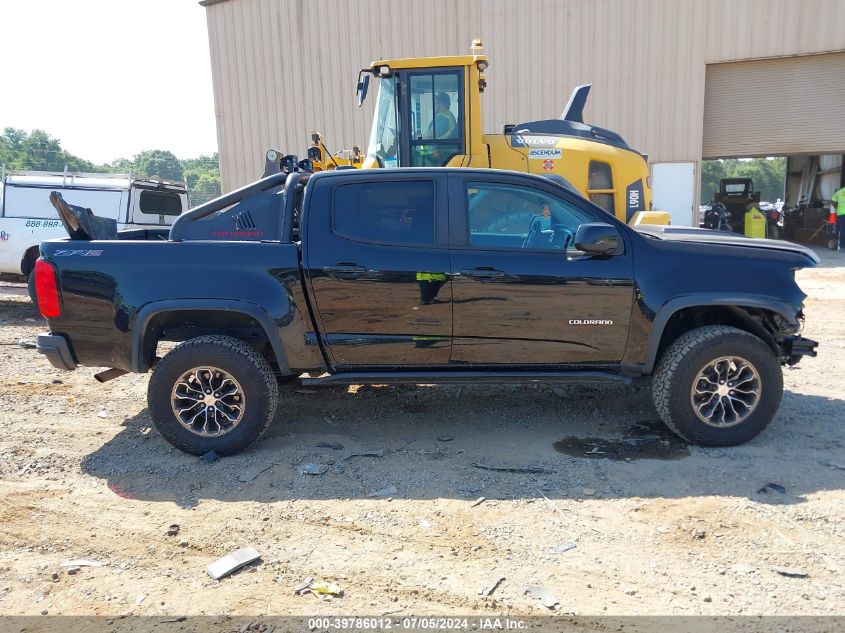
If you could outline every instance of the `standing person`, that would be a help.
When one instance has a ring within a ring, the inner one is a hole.
[[[843,187],[834,193],[831,199],[832,204],[836,207],[837,221],[838,245],[837,252],[845,252],[845,187]]]

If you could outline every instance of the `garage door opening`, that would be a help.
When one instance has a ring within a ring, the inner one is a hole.
[[[699,224],[703,227],[731,231],[762,238],[762,221],[755,227],[747,223],[745,214],[756,208],[765,218],[765,237],[793,241],[798,243],[835,248],[836,224],[831,222],[831,197],[845,182],[845,171],[842,154],[824,154],[755,158],[733,158],[702,161],[700,189]],[[719,202],[727,206],[727,219],[717,226],[718,218]]]

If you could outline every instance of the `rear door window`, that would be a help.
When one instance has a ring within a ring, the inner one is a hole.
[[[433,180],[419,181],[397,181],[356,183],[337,186],[334,190],[332,221],[333,231],[338,236],[361,242],[415,246],[432,246],[435,242],[435,199]]]

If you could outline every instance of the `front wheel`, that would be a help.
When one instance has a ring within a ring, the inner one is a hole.
[[[673,431],[690,442],[704,446],[732,446],[746,442],[762,432],[775,415],[782,397],[783,381],[779,360],[771,348],[758,337],[737,328],[717,325],[694,329],[681,336],[668,347],[661,358],[653,377],[652,387],[654,403],[661,418]]]
[[[148,406],[155,426],[166,440],[181,451],[195,455],[201,455],[212,450],[221,455],[230,455],[240,452],[255,442],[267,428],[274,417],[278,401],[278,385],[268,361],[240,339],[227,336],[211,335],[188,340],[170,351],[156,366],[148,386]]]

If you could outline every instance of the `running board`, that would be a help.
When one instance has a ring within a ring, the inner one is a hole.
[[[459,371],[437,372],[414,372],[382,371],[380,372],[344,372],[313,378],[303,378],[301,382],[305,386],[360,384],[392,384],[399,383],[422,384],[469,384],[473,383],[498,384],[565,383],[567,382],[582,383],[610,382],[620,384],[629,384],[632,378],[613,373],[597,371],[538,372],[502,371]]]

